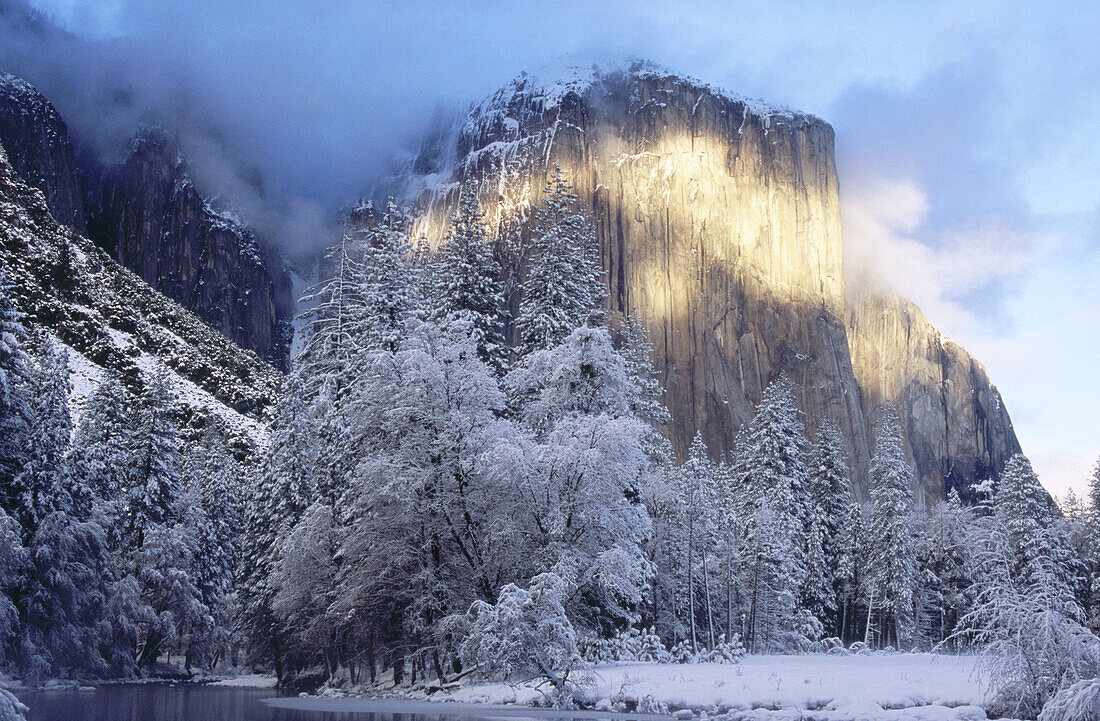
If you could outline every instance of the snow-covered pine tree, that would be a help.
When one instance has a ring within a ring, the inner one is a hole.
[[[639,389],[635,404],[635,413],[645,421],[658,425],[666,423],[670,420],[669,412],[662,402],[663,391],[653,367],[652,348],[644,322],[633,311],[625,315],[619,327],[621,341],[619,351],[625,362],[628,375],[635,379]]]
[[[75,670],[95,673],[102,670],[97,646],[102,610],[106,600],[108,575],[106,546],[102,524],[89,517],[91,513],[90,493],[81,476],[72,473],[68,455],[72,426],[68,405],[69,381],[68,357],[62,346],[46,336],[32,374],[32,423],[27,439],[28,460],[16,482],[21,498],[19,518],[28,561],[24,583],[15,601],[20,613],[20,629],[10,655],[24,676],[35,681]]]
[[[743,576],[741,581],[746,599],[745,627],[750,653],[761,653],[789,651],[798,647],[796,596],[800,580],[793,571],[797,565],[792,559],[791,524],[789,514],[775,512],[770,497],[765,497],[755,508],[751,522],[752,532],[746,538],[741,547]]]
[[[912,500],[912,470],[904,455],[901,429],[896,410],[888,404],[880,410],[875,429],[875,444],[869,474],[869,492],[871,512],[867,530],[867,572],[864,579],[868,608],[868,630],[874,628],[872,617],[877,615],[879,623],[875,637],[879,644],[898,646],[907,642],[913,618],[913,587],[918,578],[911,524]]]
[[[745,641],[755,651],[760,651],[764,642],[774,649],[785,643],[793,643],[794,608],[786,609],[787,599],[796,597],[805,580],[805,556],[809,498],[807,490],[806,438],[795,400],[793,385],[786,375],[782,375],[767,387],[753,417],[740,432],[731,470],[733,490],[737,500],[738,516],[744,520],[744,540],[742,551],[747,556],[742,570],[749,577],[741,582],[747,595],[749,625],[746,629]],[[768,538],[758,537],[757,521],[764,518],[771,524]],[[792,625],[787,628],[773,628],[760,625],[764,617]],[[768,503],[767,514],[758,513],[766,499]]]
[[[280,682],[285,677],[287,652],[284,634],[272,615],[271,604],[274,593],[271,580],[278,554],[278,540],[284,538],[313,501],[312,474],[316,449],[301,385],[294,374],[286,382],[274,411],[267,448],[254,472],[252,491],[244,510],[244,532],[241,541],[241,559],[238,568],[238,591],[241,597],[241,626],[259,660],[273,663]]]
[[[810,514],[807,530],[806,559],[807,574],[801,595],[801,602],[833,635],[839,635],[840,590],[835,570],[840,566],[841,540],[845,534],[844,525],[848,518],[848,509],[852,502],[849,471],[844,455],[844,441],[834,423],[826,418],[812,442],[808,458],[808,490]]]
[[[129,486],[127,471],[134,431],[133,424],[134,407],[128,392],[116,378],[109,376],[100,383],[86,404],[74,437],[71,458],[74,472],[83,478],[104,519],[113,547],[117,548],[119,524]]]
[[[363,281],[363,300],[365,304],[365,328],[357,339],[364,349],[395,351],[406,330],[409,320],[420,311],[423,301],[419,286],[421,271],[409,262],[413,252],[405,231],[409,222],[404,212],[390,200],[378,224],[358,232],[357,242],[361,245]]]
[[[971,510],[963,506],[957,492],[952,487],[946,500],[939,502],[928,514],[918,514],[918,520],[923,521],[917,540],[917,551],[919,572],[915,592],[918,631],[932,646],[949,639],[954,632],[959,620],[968,608],[967,591],[973,581],[969,572],[970,554],[968,534],[977,520]]]
[[[543,195],[541,205],[535,213],[533,234],[528,250],[529,261],[522,287],[522,294],[515,323],[517,334],[517,354],[521,357],[533,351],[549,348],[559,344],[576,328],[602,318],[605,295],[594,223],[590,216],[577,207],[577,195],[556,164]]]
[[[978,644],[983,650],[983,666],[1000,713],[1023,718],[1035,716],[1054,693],[1073,682],[1100,675],[1100,647],[1095,636],[1083,626],[1084,612],[1075,597],[1064,541],[1054,523],[1054,511],[1026,457],[1018,454],[1007,462],[993,499],[993,513],[971,532],[976,582],[974,608],[962,618],[960,636]]]
[[[845,520],[841,527],[837,545],[837,558],[834,575],[836,583],[840,613],[838,637],[845,642],[849,642],[856,637],[856,605],[861,596],[860,591],[865,563],[865,548],[862,542],[864,535],[864,518],[863,507],[853,502],[843,511]]]
[[[489,231],[483,220],[484,214],[479,208],[475,186],[467,185],[462,188],[457,209],[451,219],[449,229],[431,264],[430,305],[432,319],[444,326],[459,322],[467,323],[479,357],[498,373],[502,373],[506,366],[506,351],[503,335],[505,313],[501,284],[501,269],[493,254]]]
[[[306,309],[298,318],[302,321],[301,348],[293,363],[307,400],[316,397],[324,383],[331,384],[340,398],[358,375],[357,363],[366,338],[370,336],[376,320],[369,307],[367,272],[364,262],[364,231],[345,230],[340,241],[325,251],[324,260],[332,275],[306,291],[300,302]]]
[[[809,472],[807,483],[811,510],[810,523],[807,529],[806,560],[806,581],[802,594],[802,602],[833,635],[840,636],[840,583],[837,579],[837,569],[842,565],[843,541],[847,531],[848,511],[851,502],[851,482],[845,452],[844,438],[832,419],[825,418],[813,439],[806,465]]]
[[[1004,528],[1013,552],[1013,575],[1022,579],[1026,582],[1035,559],[1053,557],[1059,562],[1067,580],[1071,573],[1069,552],[1060,536],[1053,532],[1055,519],[1059,515],[1050,497],[1042,487],[1028,459],[1023,454],[1015,454],[1007,463],[1002,473],[993,501],[994,516]]]
[[[139,414],[130,443],[130,455],[127,469],[129,484],[127,492],[128,500],[122,523],[131,548],[141,548],[145,531],[154,526],[173,523],[178,519],[178,503],[182,487],[182,461],[179,433],[171,414],[173,400],[166,372],[157,372],[148,377],[141,397]]]
[[[1090,580],[1089,597],[1090,603],[1087,609],[1089,625],[1094,631],[1100,630],[1100,459],[1093,468],[1088,483],[1088,504],[1084,521],[1087,529],[1087,546],[1086,561],[1088,568]]]
[[[183,518],[186,533],[191,538],[194,560],[193,575],[203,604],[212,614],[212,633],[194,635],[185,651],[185,660],[189,668],[195,662],[212,669],[231,646],[230,630],[235,619],[236,604],[234,576],[239,560],[240,541],[239,534],[243,524],[243,506],[242,469],[230,451],[225,433],[212,422],[189,447],[183,461],[185,483]]]
[[[24,346],[27,340],[26,330],[22,323],[22,317],[13,304],[4,276],[0,273],[0,506],[10,515],[15,514],[19,499],[14,480],[26,462],[27,434],[32,414],[27,386],[31,363]]]
[[[709,460],[707,447],[700,433],[697,433],[684,463],[673,472],[674,484],[679,497],[680,507],[677,522],[685,577],[681,579],[682,597],[687,601],[684,621],[689,629],[693,654],[701,650],[700,634],[708,647],[713,649],[715,641],[714,610],[712,606],[710,576],[707,559],[713,552],[715,527],[715,507],[719,496],[717,467]],[[702,623],[702,634],[698,631]]]
[[[130,607],[136,615],[132,620],[140,643],[135,661],[139,668],[152,665],[164,649],[174,644],[187,644],[193,636],[208,633],[213,622],[209,609],[203,602],[195,571],[195,541],[184,517],[183,498],[183,467],[179,432],[172,416],[173,398],[167,373],[162,371],[149,375],[140,402],[140,409],[130,445],[128,502],[122,518],[123,540],[122,588],[136,588],[137,596],[127,595],[118,601]]]

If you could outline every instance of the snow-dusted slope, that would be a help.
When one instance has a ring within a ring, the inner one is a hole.
[[[14,174],[5,152],[0,147],[0,267],[18,308],[26,315],[27,326],[53,334],[69,348],[73,385],[73,407],[76,414],[107,371],[115,373],[135,391],[140,390],[150,373],[159,368],[167,371],[188,423],[200,424],[205,413],[222,419],[232,433],[253,445],[263,440],[263,413],[273,402],[282,374],[249,351],[243,350],[110,258],[105,252],[52,217],[41,191],[24,183]]]

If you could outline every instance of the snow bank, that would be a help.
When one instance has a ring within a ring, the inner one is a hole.
[[[925,654],[900,654],[896,655],[840,656],[815,655],[795,656],[748,656],[741,665],[694,664],[690,665],[633,664],[594,667],[597,682],[595,697],[627,706],[661,704],[671,708],[715,708],[719,710],[793,709],[830,711],[829,718],[844,719],[868,718],[860,715],[872,705],[880,710],[938,706],[942,711],[929,710],[919,718],[931,721],[959,718],[949,707],[982,707],[988,700],[974,671],[976,658]],[[456,701],[529,704],[540,702],[543,694],[528,685],[515,687],[504,684],[475,684],[461,687],[449,695]],[[912,715],[895,715],[899,718],[918,718]]]
[[[213,682],[207,685],[216,686],[242,688],[274,688],[278,680],[273,676],[257,674],[248,674],[232,678],[224,679]]]

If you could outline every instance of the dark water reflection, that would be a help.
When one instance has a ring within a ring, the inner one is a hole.
[[[404,714],[389,715],[341,712],[316,712],[270,707],[261,700],[279,695],[272,689],[239,688],[181,684],[105,685],[92,692],[62,691],[21,691],[17,694],[22,702],[30,707],[27,721],[426,721],[431,718]]]

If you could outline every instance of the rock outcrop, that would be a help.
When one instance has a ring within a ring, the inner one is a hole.
[[[908,441],[925,499],[941,498],[946,485],[961,486],[1001,468],[1005,452],[1018,447],[1007,416],[981,368],[960,348],[943,343],[928,323],[911,325],[920,338],[882,351],[896,375],[875,374],[873,349],[892,341],[885,308],[866,303],[850,309],[845,294],[833,128],[818,118],[734,97],[701,83],[640,63],[618,71],[572,70],[550,82],[525,74],[475,108],[449,139],[451,150],[428,146],[411,167],[407,190],[420,209],[413,233],[438,243],[462,183],[475,183],[489,223],[500,235],[498,251],[508,275],[509,303],[515,309],[529,219],[552,167],[560,165],[596,219],[612,317],[633,311],[647,324],[672,421],[668,434],[681,455],[699,430],[717,457],[730,450],[737,430],[750,416],[766,385],[784,371],[800,386],[801,404],[811,431],[826,417],[835,420],[848,442],[856,493],[863,495],[872,439],[869,431],[875,409],[884,401],[898,402],[907,418]],[[945,394],[939,377],[913,359],[936,347],[949,359],[937,367],[950,376],[953,390]],[[930,417],[940,407],[946,420],[937,427]]]
[[[30,185],[43,191],[47,205],[57,221],[81,233],[86,229],[80,186],[74,154],[65,124],[52,105],[32,86],[23,80],[12,75],[0,73],[0,144],[7,148],[9,161],[14,172]]]
[[[991,383],[983,366],[960,346],[941,336],[915,304],[900,296],[859,291],[849,297],[848,334],[853,366],[866,405],[873,408],[887,401],[897,404],[922,486],[932,498],[941,498],[953,487],[965,501],[970,501],[970,485],[974,480],[996,476],[1011,456],[1022,451],[999,393]]]
[[[158,290],[190,310],[228,338],[277,366],[285,368],[290,338],[289,299],[279,295],[290,291],[281,263],[266,256],[252,229],[230,215],[214,209],[196,188],[178,148],[161,131],[143,130],[135,139],[125,161],[106,170],[89,203],[89,234],[100,246]]]

